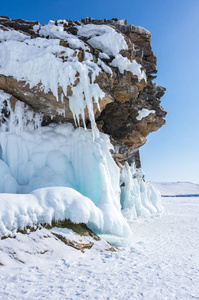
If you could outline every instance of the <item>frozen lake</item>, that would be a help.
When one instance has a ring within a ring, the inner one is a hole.
[[[161,199],[165,210],[165,214],[159,217],[151,217],[145,220],[141,219],[136,220],[132,224],[133,237],[130,245],[118,253],[107,252],[99,253],[88,252],[78,256],[72,253],[68,257],[53,259],[45,263],[39,263],[19,264],[12,267],[0,266],[0,299],[102,299],[144,299],[148,300],[175,299],[183,300],[192,299],[199,299],[199,197],[185,197],[179,198],[169,197],[165,197]],[[45,261],[45,253],[43,256]]]

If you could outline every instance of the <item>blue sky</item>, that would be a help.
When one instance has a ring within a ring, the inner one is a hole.
[[[162,99],[162,105],[168,113],[166,120],[167,124],[158,131],[150,135],[146,144],[142,147],[141,152],[142,167],[146,174],[146,179],[154,181],[190,181],[199,183],[199,100],[198,92],[199,84],[199,36],[198,32],[199,28],[199,0],[144,0],[140,1],[134,0],[81,1],[77,0],[73,1],[63,0],[40,0],[28,1],[0,0],[0,15],[6,15],[12,18],[22,18],[32,20],[37,20],[43,23],[47,23],[49,19],[58,19],[63,18],[75,20],[88,16],[98,19],[104,18],[109,19],[115,17],[119,19],[127,19],[128,23],[145,27],[152,33],[152,47],[154,52],[158,59],[158,63],[157,67],[158,71],[157,83],[166,87],[167,91],[165,95]]]

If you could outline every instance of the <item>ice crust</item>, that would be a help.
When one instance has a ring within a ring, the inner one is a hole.
[[[7,100],[9,112],[9,117],[2,122],[4,114],[0,114],[0,227],[1,235],[11,234],[15,233],[17,229],[42,223],[49,223],[53,220],[63,220],[68,217],[74,222],[83,222],[87,224],[97,233],[110,234],[127,237],[132,233],[127,222],[135,218],[162,212],[159,193],[148,184],[142,180],[142,172],[126,166],[121,174],[110,153],[112,146],[107,135],[100,133],[98,138],[93,139],[92,131],[81,128],[74,129],[71,124],[54,124],[44,127],[40,127],[41,118],[40,114],[32,114],[22,102],[16,102],[14,112],[9,102],[9,95],[1,92],[0,103],[3,108],[3,100]],[[120,190],[121,183],[126,184]]]

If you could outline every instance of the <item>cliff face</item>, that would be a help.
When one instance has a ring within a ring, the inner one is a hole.
[[[165,124],[166,113],[160,105],[160,100],[166,89],[153,82],[156,72],[156,58],[151,49],[151,34],[144,28],[126,24],[125,20],[120,21],[116,19],[108,20],[96,20],[88,18],[73,22],[68,20],[51,21],[48,25],[41,25],[37,22],[32,22],[19,19],[13,20],[6,17],[0,17],[0,31],[4,32],[0,45],[0,89],[12,95],[13,110],[17,99],[27,104],[29,109],[43,114],[43,125],[58,121],[69,122],[75,125],[75,120],[82,126],[92,127],[94,118],[99,130],[110,135],[115,151],[113,155],[116,161],[120,166],[126,159],[130,163],[135,161],[138,167],[140,165],[138,149],[146,142],[146,138],[149,133],[155,131]],[[1,113],[8,117],[6,99]],[[9,61],[4,60],[5,50],[7,55]],[[78,100],[83,104],[77,109]],[[95,113],[92,116],[91,110]]]
[[[34,225],[70,220],[75,223],[85,223],[95,232],[114,235],[126,238],[131,237],[131,230],[128,223],[138,217],[144,217],[163,212],[160,194],[151,185],[144,181],[142,170],[129,165],[133,162],[140,167],[139,149],[146,141],[146,136],[161,127],[165,122],[164,118],[165,114],[159,103],[165,89],[153,83],[156,71],[156,59],[151,50],[149,32],[142,28],[131,25],[126,25],[126,21],[85,19],[75,22],[67,20],[50,21],[47,25],[21,20],[11,20],[6,17],[0,17],[0,201],[1,205],[0,228],[0,237],[16,234],[18,230],[25,230],[28,225],[31,229]]]

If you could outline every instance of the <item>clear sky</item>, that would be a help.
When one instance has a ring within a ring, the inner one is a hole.
[[[32,1],[22,0],[0,0],[0,15],[5,15],[11,18],[22,18],[32,20],[37,20],[42,23],[46,23],[51,19],[59,19],[64,18],[73,20],[77,20],[89,16],[93,18],[100,19],[104,18],[109,19],[116,17],[119,19],[127,19],[128,23],[145,27],[152,33],[152,47],[154,52],[158,59],[158,63],[157,67],[158,71],[157,83],[166,87],[167,91],[165,95],[162,99],[162,105],[168,113],[166,120],[167,124],[156,132],[150,135],[146,144],[142,147],[141,152],[142,167],[146,174],[146,179],[153,181],[191,181],[199,184],[199,88],[199,1],[197,0],[125,0],[121,1],[115,0],[104,0],[98,1],[84,0],[36,0]]]

